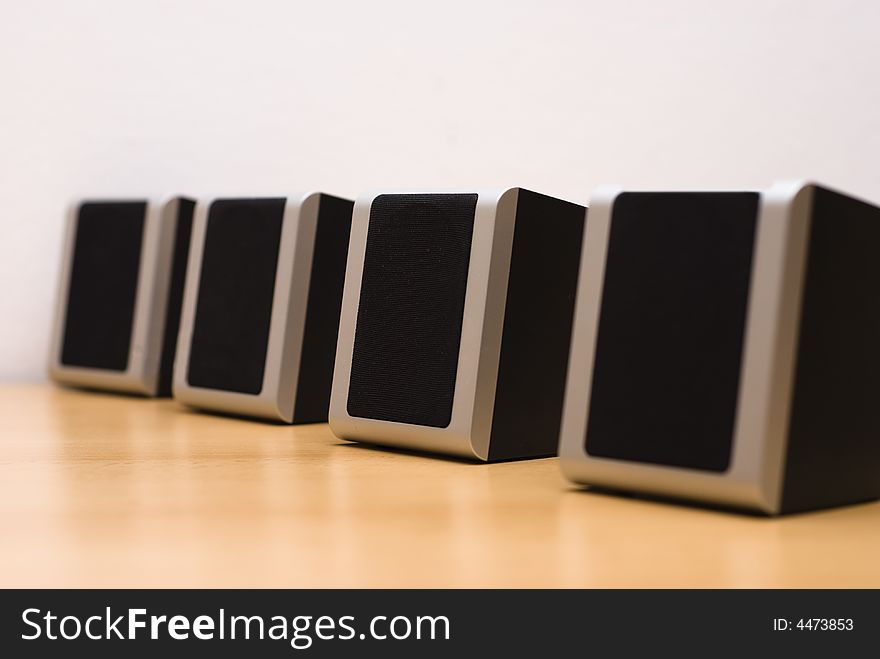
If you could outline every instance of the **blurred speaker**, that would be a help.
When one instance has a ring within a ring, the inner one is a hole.
[[[317,192],[293,197],[218,199],[197,205],[190,258],[192,266],[186,285],[174,385],[175,398],[194,407],[297,423],[326,422],[327,416],[353,202]]]
[[[500,191],[470,191],[454,193],[383,193],[360,198],[355,207],[330,414],[330,427],[340,438],[445,453],[484,461],[549,456],[556,453],[580,251],[586,208],[522,189]]]
[[[749,509],[770,515],[870,500],[880,496],[880,339],[880,208],[817,185],[785,182],[765,192],[632,192],[603,188],[594,194],[586,233],[560,449],[564,474],[577,483]]]
[[[143,200],[118,200],[86,201],[74,206],[69,212],[50,359],[50,376],[60,383],[149,395],[169,396],[190,238],[194,201],[179,197],[163,203]]]

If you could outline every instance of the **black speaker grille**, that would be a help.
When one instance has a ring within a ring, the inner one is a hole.
[[[65,319],[61,361],[63,365],[118,371],[125,371],[128,363],[139,271],[144,223],[147,204],[143,201],[127,202],[88,202],[81,205],[78,213]]]
[[[372,202],[353,353],[347,408],[351,416],[435,427],[447,427],[451,420],[477,194],[445,194],[411,195],[380,195]]]
[[[283,198],[267,199],[227,199],[214,201],[209,210],[187,376],[190,386],[252,394],[261,392],[267,352],[277,265],[285,203]]]
[[[729,465],[737,403],[758,200],[756,193],[625,193],[614,203],[598,332],[586,444],[589,455],[713,471],[725,471]]]

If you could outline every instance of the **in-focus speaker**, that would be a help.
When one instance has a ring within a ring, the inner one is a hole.
[[[107,200],[85,201],[71,207],[68,218],[50,360],[50,375],[56,381],[67,384],[155,396],[170,395],[194,205],[192,200],[178,197],[164,203],[144,200]]]
[[[193,407],[297,423],[317,423],[327,419],[353,202],[320,192],[287,197],[218,199],[197,203],[190,260],[191,267],[186,286],[174,384],[174,398]]]
[[[576,483],[779,514],[880,498],[880,260],[880,208],[813,183],[781,183],[764,192],[633,192],[603,187],[593,195],[583,252],[560,448],[561,464],[566,476]]]
[[[330,413],[330,427],[340,438],[449,454],[487,461],[556,455],[577,277],[586,208],[519,188],[500,191],[468,191],[445,193],[379,193],[360,197],[355,206]]]

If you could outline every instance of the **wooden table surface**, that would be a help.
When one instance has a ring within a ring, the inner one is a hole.
[[[337,440],[325,425],[291,427],[197,413],[172,402],[66,390],[43,384],[0,386],[0,586],[5,587],[508,587],[809,587],[880,587],[880,502],[775,519],[579,491],[563,482],[555,458],[487,465],[364,447]]]

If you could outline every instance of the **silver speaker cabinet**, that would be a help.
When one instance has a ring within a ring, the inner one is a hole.
[[[176,345],[194,202],[183,197],[164,202],[141,200],[93,200],[76,204],[69,210],[50,354],[50,376],[59,383],[146,395],[170,395],[172,370]]]
[[[519,188],[503,190],[467,190],[451,192],[384,192],[361,196],[355,205],[330,411],[330,427],[337,436],[350,440],[444,453],[483,461],[546,456],[556,453],[580,249],[586,208]]]
[[[753,510],[765,514],[787,513],[867,500],[880,497],[880,340],[880,208],[814,184],[783,182],[764,192],[634,192],[605,188],[594,192],[584,246],[560,446],[562,470],[575,483]]]
[[[326,422],[353,202],[317,192],[274,198],[242,198],[199,201],[196,209],[176,365],[174,372],[174,397],[181,402],[199,408],[295,423]]]

